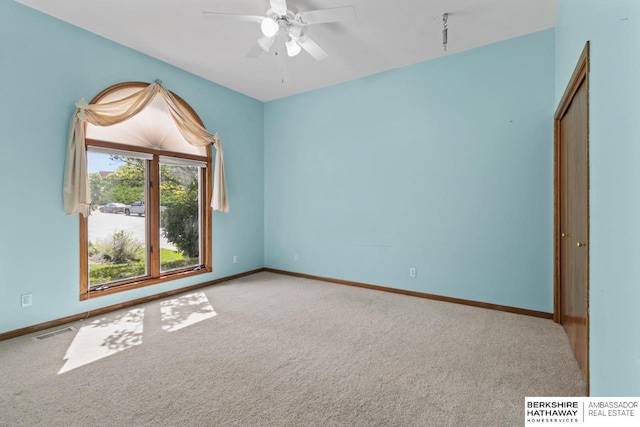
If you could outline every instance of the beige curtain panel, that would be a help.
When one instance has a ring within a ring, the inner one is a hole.
[[[140,112],[159,94],[166,103],[178,129],[187,142],[195,146],[204,146],[212,144],[216,150],[211,208],[225,213],[229,211],[226,186],[222,145],[217,134],[210,134],[207,130],[194,120],[189,112],[185,110],[172,94],[158,83],[152,83],[144,89],[125,98],[115,101],[102,104],[87,104],[83,98],[76,105],[77,109],[73,115],[68,145],[63,188],[64,204],[66,215],[79,214],[86,217],[89,211],[90,199],[90,194],[88,182],[87,161],[84,130],[84,120],[96,126],[108,126],[119,123]]]

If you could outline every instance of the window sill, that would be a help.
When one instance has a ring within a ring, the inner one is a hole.
[[[83,301],[117,293],[136,289],[157,284],[169,282],[212,272],[212,268],[203,266],[197,270],[191,269],[184,271],[171,272],[156,278],[137,278],[130,281],[126,281],[116,282],[110,285],[106,288],[102,288],[98,290],[90,290],[86,293],[80,294],[80,300]]]

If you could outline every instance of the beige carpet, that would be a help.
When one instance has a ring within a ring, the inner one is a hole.
[[[262,273],[175,298],[155,302],[70,324],[77,330],[36,342],[31,335],[0,342],[0,426],[453,426],[518,426],[524,424],[524,396],[553,396],[584,395],[585,386],[561,326],[547,320],[266,273]]]

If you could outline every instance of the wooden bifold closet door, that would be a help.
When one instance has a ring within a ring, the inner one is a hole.
[[[589,198],[588,139],[588,71],[589,45],[587,44],[555,116],[555,154],[556,158],[555,197],[555,320],[562,324],[567,334],[575,356],[587,384],[589,380],[589,294],[588,289],[589,237]]]

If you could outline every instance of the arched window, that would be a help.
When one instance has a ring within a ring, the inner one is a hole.
[[[147,103],[142,107],[132,102],[133,114],[125,120],[106,126],[97,119],[84,121],[84,148],[86,155],[87,186],[91,201],[87,215],[80,209],[80,298],[85,299],[199,274],[211,272],[211,218],[212,158],[211,144],[206,141],[198,146],[184,139],[189,130],[179,129],[176,120],[196,123],[197,130],[210,137],[196,113],[184,100],[155,84],[131,82],[109,87],[95,97],[88,107],[97,110],[107,110],[114,102],[139,97],[142,91],[157,90],[156,96],[147,94]],[[80,108],[75,115],[89,114]],[[182,116],[176,119],[177,108]]]

